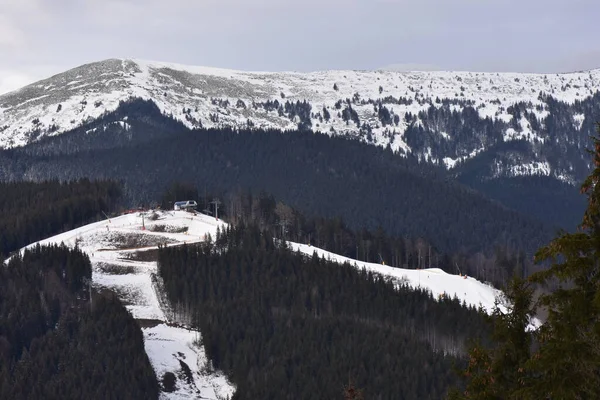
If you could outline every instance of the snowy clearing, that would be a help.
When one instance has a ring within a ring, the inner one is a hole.
[[[156,249],[158,244],[173,246],[204,241],[208,235],[216,236],[217,227],[226,225],[210,217],[202,215],[194,215],[181,211],[157,212],[155,221],[152,213],[141,213],[129,214],[90,224],[41,241],[29,246],[65,243],[69,246],[77,246],[88,254],[92,263],[93,273],[92,278],[94,287],[100,290],[108,289],[117,294],[133,317],[141,321],[146,351],[159,381],[166,372],[172,372],[177,376],[176,391],[169,393],[161,392],[161,399],[196,399],[223,400],[234,395],[235,388],[222,373],[211,368],[203,347],[195,344],[201,337],[200,332],[180,326],[168,317],[172,314],[162,306],[154,279],[157,272],[157,263],[129,260],[128,255],[143,250]],[[154,232],[153,227],[167,224],[172,230],[187,231],[182,233]]]

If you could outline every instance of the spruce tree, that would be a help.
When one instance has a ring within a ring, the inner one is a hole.
[[[456,399],[600,399],[600,185],[600,137],[593,137],[593,161],[594,169],[582,185],[581,192],[587,196],[588,204],[579,231],[575,233],[563,232],[548,245],[540,249],[535,256],[536,263],[549,263],[548,268],[531,276],[528,283],[516,277],[507,291],[507,297],[513,306],[507,315],[493,313],[496,321],[493,337],[493,346],[490,351],[477,344],[470,352],[469,366],[461,374],[466,380],[466,388],[462,393],[455,389],[448,397]],[[532,290],[528,284],[535,284],[555,287],[549,293],[541,295],[538,304],[548,312],[548,318],[531,339],[526,332],[526,316],[530,313],[532,302]]]
[[[536,378],[523,394],[528,397],[546,398],[583,399],[600,398],[600,185],[600,137],[593,137],[593,163],[594,169],[585,181],[581,190],[587,197],[588,206],[578,233],[562,233],[547,246],[539,250],[535,257],[537,262],[550,262],[550,267],[531,276],[531,282],[547,285],[551,284],[558,285],[557,289],[541,297],[540,304],[548,309],[548,319],[535,335],[539,345],[539,349],[528,363],[527,368]]]

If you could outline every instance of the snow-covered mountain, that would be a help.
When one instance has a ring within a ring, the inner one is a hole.
[[[375,145],[388,146],[402,154],[412,154],[424,160],[452,168],[500,145],[524,141],[528,146],[526,151],[503,148],[501,153],[494,153],[489,164],[490,176],[549,175],[568,182],[576,180],[586,173],[577,156],[563,157],[563,153],[581,154],[600,114],[600,70],[562,74],[487,73],[465,72],[330,71],[307,73],[283,72],[247,72],[135,60],[112,59],[81,66],[7,94],[0,96],[0,148],[24,146],[42,137],[57,135],[89,122],[117,108],[120,102],[133,98],[150,99],[167,115],[181,121],[190,128],[229,127],[246,128],[305,129],[353,137]]]

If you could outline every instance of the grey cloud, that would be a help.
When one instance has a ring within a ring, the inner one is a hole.
[[[110,57],[129,57],[250,70],[374,69],[393,64],[419,65],[423,68],[500,71],[530,71],[549,72],[600,67],[600,27],[594,19],[600,12],[600,3],[595,0],[360,0],[307,0],[300,2],[277,0],[107,0],[0,0],[0,70],[21,70],[41,63],[69,67]],[[10,24],[2,24],[2,17],[10,19]]]

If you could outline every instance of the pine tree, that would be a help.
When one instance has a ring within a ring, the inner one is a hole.
[[[536,254],[535,259],[537,263],[550,262],[550,267],[531,276],[528,283],[515,277],[507,291],[507,297],[513,306],[506,315],[499,315],[497,307],[494,317],[496,321],[493,337],[494,346],[490,351],[477,344],[470,352],[469,366],[461,374],[466,380],[466,389],[462,393],[456,389],[450,393],[449,399],[600,399],[600,184],[600,137],[593,137],[594,149],[589,153],[593,154],[595,168],[582,186],[581,192],[587,195],[588,206],[578,233],[562,233],[548,245],[540,249]],[[532,290],[529,284],[558,285],[556,289],[540,296],[539,305],[547,309],[548,317],[544,324],[535,332],[532,339],[526,332],[527,320],[532,304]]]
[[[588,197],[588,205],[579,231],[575,233],[564,233],[536,253],[536,262],[551,261],[551,266],[546,270],[535,274],[530,278],[534,283],[545,284],[558,283],[559,288],[541,297],[540,303],[548,309],[548,319],[536,334],[539,345],[539,349],[529,362],[528,367],[536,377],[526,394],[530,396],[575,399],[600,398],[600,185],[600,137],[593,137],[594,150],[589,152],[593,154],[595,168],[580,189]]]

